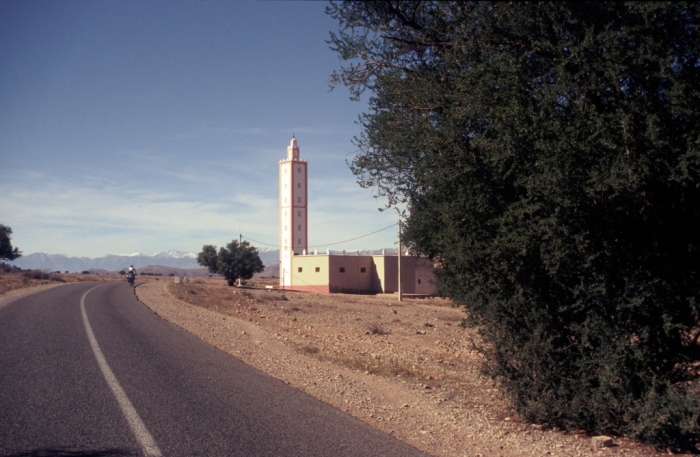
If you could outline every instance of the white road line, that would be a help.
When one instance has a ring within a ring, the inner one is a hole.
[[[82,296],[80,301],[82,317],[89,341],[100,368],[106,381],[111,389],[118,402],[121,409],[129,425],[145,456],[150,457],[161,457],[162,453],[140,417],[117,380],[109,366],[100,348],[90,325],[85,309],[85,298],[91,291],[100,286],[96,286],[89,290]]]

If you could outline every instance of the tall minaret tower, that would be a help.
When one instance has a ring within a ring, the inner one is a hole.
[[[280,225],[279,229],[280,237],[280,285],[282,289],[292,285],[292,255],[300,255],[308,249],[308,228],[307,219],[308,211],[307,200],[308,196],[307,189],[307,162],[300,159],[299,154],[299,148],[294,135],[287,149],[287,157],[279,162],[279,197]]]

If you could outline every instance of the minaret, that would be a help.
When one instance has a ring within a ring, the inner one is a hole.
[[[279,199],[280,225],[279,229],[280,237],[280,288],[289,288],[292,284],[292,277],[294,273],[291,268],[293,255],[300,255],[306,252],[308,248],[307,199],[307,162],[300,159],[297,142],[293,135],[290,144],[287,148],[287,157],[279,162]]]

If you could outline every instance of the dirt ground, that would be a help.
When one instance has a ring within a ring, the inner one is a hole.
[[[432,455],[439,456],[520,456],[557,455],[561,456],[622,455],[634,456],[663,455],[644,445],[621,437],[614,437],[614,446],[602,449],[592,449],[592,437],[582,431],[569,433],[527,423],[514,413],[491,380],[480,374],[481,356],[474,346],[479,340],[476,331],[459,326],[465,311],[453,307],[449,300],[437,298],[397,300],[397,295],[372,296],[304,293],[263,289],[265,285],[275,285],[275,280],[255,281],[256,289],[226,287],[222,280],[194,279],[187,284],[174,284],[171,278],[136,287],[139,298],[156,312],[213,345],[274,376]]]
[[[464,311],[453,307],[450,301],[438,298],[397,300],[397,295],[372,296],[302,293],[264,289],[278,280],[254,280],[249,284],[256,289],[227,287],[221,279],[186,278],[187,283],[174,284],[173,278],[140,276],[136,292],[139,299],[159,315],[233,356],[434,456],[593,456],[610,455],[644,456],[665,454],[623,437],[614,437],[614,446],[601,449],[592,449],[590,436],[583,431],[569,433],[527,423],[511,410],[491,380],[480,375],[481,356],[474,346],[480,341],[475,331],[460,326]],[[52,274],[45,278],[19,273],[0,274],[0,306],[33,292],[70,282],[87,281],[124,280],[117,276]]]

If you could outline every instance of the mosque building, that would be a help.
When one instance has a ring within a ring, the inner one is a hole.
[[[280,289],[332,293],[360,293],[369,294],[398,292],[399,255],[395,254],[380,254],[360,255],[359,251],[350,255],[346,254],[336,255],[327,249],[326,253],[310,252],[308,238],[308,185],[307,162],[300,158],[300,152],[297,140],[293,137],[287,149],[287,157],[279,162],[279,201]],[[433,264],[426,259],[400,255],[401,287],[402,293],[422,295],[435,295]]]

